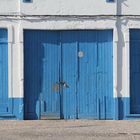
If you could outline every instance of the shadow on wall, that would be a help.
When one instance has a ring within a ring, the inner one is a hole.
[[[127,2],[126,4],[127,0],[117,0],[117,5],[115,6],[117,6],[116,10],[117,8],[116,14],[118,15],[122,15],[122,7],[124,6],[128,7]]]
[[[125,2],[128,0],[117,0],[117,6],[116,10],[117,8],[116,14],[118,15],[116,21],[116,25],[118,38],[117,47],[117,56],[118,54],[117,61],[117,89],[118,97],[123,97],[122,89],[122,85],[123,77],[122,79],[123,73],[123,47],[125,47],[125,33],[123,29],[124,29],[123,27],[127,26],[128,22],[128,19],[125,18],[120,15],[124,14],[122,12],[122,8],[124,5],[128,7],[127,3]],[[119,115],[119,119],[123,119],[124,115],[124,105],[123,98],[120,98],[120,99],[118,103]],[[120,109],[122,110],[120,114]]]

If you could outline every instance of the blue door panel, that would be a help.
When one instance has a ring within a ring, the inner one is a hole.
[[[64,119],[72,119],[77,118],[77,98],[77,72],[78,74],[77,68],[78,64],[77,59],[77,48],[78,50],[77,41],[77,32],[75,31],[69,31],[71,32],[66,31],[62,31],[61,34],[62,52],[62,74],[61,78],[63,82],[66,82],[67,86],[63,86],[63,93],[62,91],[63,99],[63,115]]]
[[[61,48],[59,40],[60,34],[59,36],[59,32],[48,32],[45,43],[42,44],[44,49],[43,69],[43,81],[42,92],[41,99],[42,97],[41,103],[42,101],[42,107],[41,114],[50,117],[55,117],[60,118],[60,91],[58,83],[59,83],[60,79],[60,73],[61,61],[60,56],[61,52]]]
[[[25,80],[24,84],[25,106],[25,119],[39,119],[41,114],[42,115],[54,116],[58,116],[60,115],[59,98],[59,91],[56,92],[54,87],[57,82],[59,82],[59,61],[58,56],[59,46],[58,37],[59,37],[57,32],[51,32],[32,30],[25,30],[24,35],[25,44],[24,45],[24,74]]]
[[[6,29],[0,29],[0,114],[6,114],[10,113],[11,115],[12,111],[12,102],[13,101],[9,100],[8,95],[8,34]]]
[[[140,30],[135,29],[131,29],[133,30],[130,30],[130,113],[133,114],[140,114],[140,101],[139,103],[140,95],[140,85],[139,87],[140,79],[140,60],[139,62],[140,58]]]
[[[96,70],[97,62],[97,36],[96,31],[80,31],[79,34],[79,40],[78,38],[79,45],[78,52],[81,53],[79,52],[83,53],[83,55],[82,57],[78,57],[79,64],[78,85],[78,118],[92,118],[97,119],[97,96],[96,85],[97,87],[96,78],[97,74]]]
[[[97,38],[98,46],[98,55],[97,59],[98,63],[97,68],[97,86],[99,109],[99,119],[113,119],[113,84],[113,49],[112,40],[113,34],[112,36],[112,31],[107,31],[105,32],[101,31],[99,32],[98,33],[98,40]]]
[[[79,108],[79,114],[78,112],[79,117],[84,118],[107,119],[112,119],[113,117],[113,68],[112,55],[113,51],[112,44],[112,31],[82,31],[81,33],[80,31],[79,46],[79,51],[83,51],[84,55],[83,57],[79,58],[79,83],[78,88],[79,90],[78,99],[80,107]]]
[[[40,41],[40,35],[35,31],[24,31],[24,103],[25,105],[24,110],[25,114],[24,118],[27,119],[38,119],[39,117],[39,112],[36,112],[36,110],[39,100],[39,95],[41,92],[41,78],[42,68],[43,50],[43,46],[41,46],[41,44],[43,40],[43,38],[42,37]]]

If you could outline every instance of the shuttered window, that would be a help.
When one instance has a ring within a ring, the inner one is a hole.
[[[23,2],[31,2],[33,0],[23,0]]]
[[[115,0],[105,0],[108,2],[115,2]]]

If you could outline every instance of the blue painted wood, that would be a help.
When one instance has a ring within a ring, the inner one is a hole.
[[[42,108],[41,115],[52,118],[60,118],[60,89],[59,85],[60,81],[60,76],[61,60],[60,53],[61,55],[61,51],[60,40],[59,42],[60,35],[58,31],[50,32],[49,31],[43,34],[45,34],[45,43],[41,44],[43,45],[44,58],[43,59],[43,76],[42,95]]]
[[[97,65],[97,91],[99,103],[100,104],[99,109],[99,119],[113,119],[114,106],[113,99],[113,45],[112,40],[113,42],[113,37],[112,30],[107,30],[105,31],[98,31],[97,36],[97,48],[98,46],[97,60],[98,64]]]
[[[96,78],[97,80],[97,32],[95,31],[80,31],[79,34],[79,40],[78,38],[79,46],[78,51],[81,52],[83,52],[83,57],[79,57],[78,59],[79,63],[78,86],[78,118],[92,118],[97,119],[98,117],[97,112],[98,114],[97,103],[97,90],[96,92],[97,83]]]
[[[39,38],[41,38],[37,31],[26,31],[25,29],[24,34],[24,111],[25,115],[24,118],[27,119],[38,119],[38,112],[36,112],[36,108],[37,103],[39,100],[39,95],[42,91],[41,86],[41,78],[42,68],[43,50],[42,52],[43,48],[42,43],[43,38],[41,39]]]
[[[8,95],[8,36],[7,29],[0,29],[0,114],[5,114],[12,113],[12,101],[9,100]]]
[[[33,30],[25,30],[24,35],[24,78],[24,95],[25,101],[24,99],[25,109],[25,119],[39,119],[41,115],[45,115],[53,117],[54,116],[60,116],[60,96],[59,91],[57,92],[56,93],[54,87],[57,82],[59,82],[59,52],[59,44],[58,40],[59,34],[58,32],[54,32]],[[41,107],[41,110],[38,109]]]
[[[78,49],[77,40],[78,42],[77,34],[78,36],[77,31],[62,31],[61,33],[61,37],[62,57],[62,78],[61,76],[62,81],[66,82],[68,86],[69,87],[63,87],[63,93],[62,91],[63,99],[63,115],[64,119],[72,119],[77,118],[77,85],[78,63],[78,59],[77,55]]]
[[[140,56],[140,30],[135,29],[131,29],[133,30],[130,30],[130,113],[133,114],[140,114],[140,101],[139,103],[140,93],[139,95],[140,87],[139,85],[140,81],[140,60],[139,62]]]
[[[113,119],[113,68],[112,55],[113,51],[112,44],[112,30],[96,31],[82,30],[84,31],[47,31],[27,30],[24,35],[25,40],[24,49],[25,56],[24,60],[25,82],[24,89],[25,87],[25,118],[30,119],[39,119],[39,102],[40,100],[41,115],[49,117],[57,117],[67,119],[83,118],[102,119]]]
[[[79,88],[78,95],[79,110],[78,114],[79,118],[84,118],[105,119],[113,119],[113,66],[112,57],[113,53],[112,36],[112,32],[111,30],[107,30],[105,31],[82,31],[80,32],[79,45],[79,51],[82,51],[85,55],[81,58],[79,58],[79,75],[78,90]]]
[[[111,29],[106,31],[63,31],[61,34],[61,40],[63,52],[62,58],[63,80],[67,82],[70,88],[63,89],[63,98],[64,114],[64,118],[83,118],[106,119],[113,119],[113,108],[114,110],[113,101],[113,45],[112,43],[113,37]],[[78,56],[79,53],[83,53],[83,56]]]

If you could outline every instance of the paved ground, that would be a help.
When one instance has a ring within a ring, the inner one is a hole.
[[[104,121],[84,120],[80,120],[82,121],[76,120],[65,121],[63,120],[44,120],[40,121],[0,121],[0,140],[140,140],[140,121]]]

